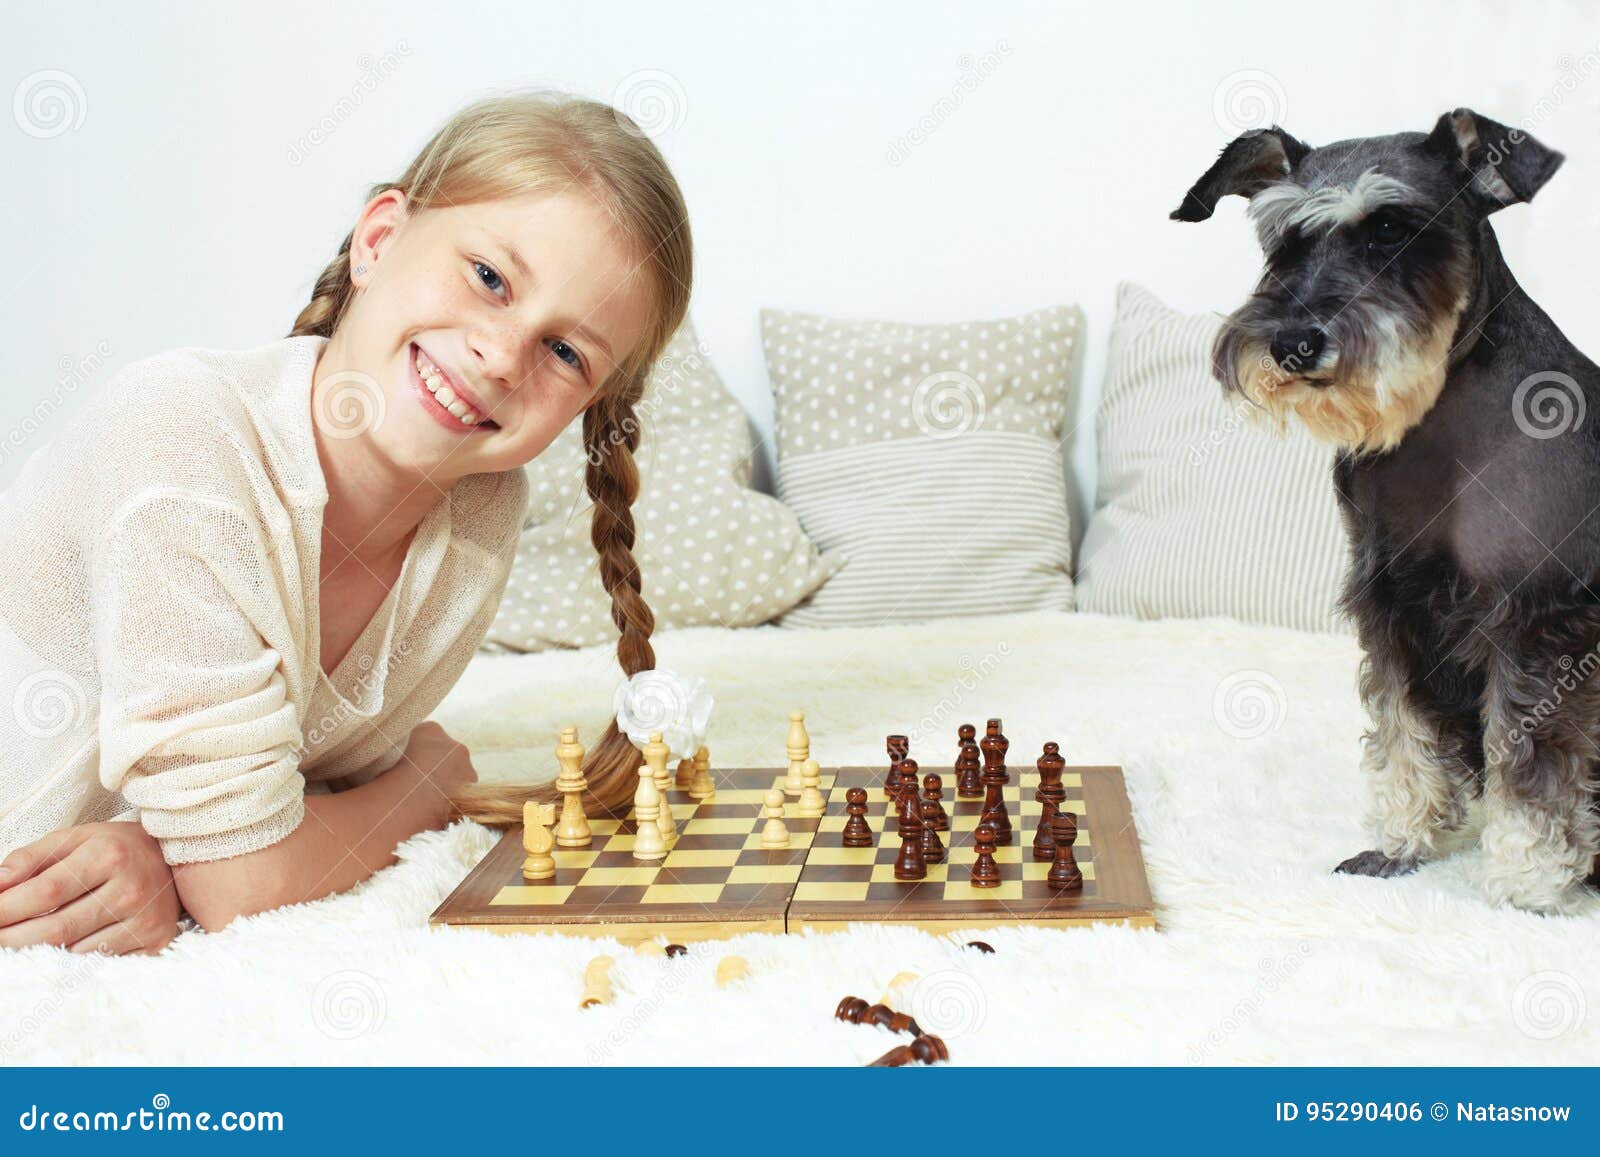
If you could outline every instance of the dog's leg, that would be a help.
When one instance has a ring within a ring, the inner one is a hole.
[[[1335,872],[1388,877],[1407,873],[1439,853],[1441,838],[1464,823],[1467,802],[1478,790],[1476,766],[1481,745],[1475,729],[1462,723],[1461,713],[1444,689],[1412,676],[1407,652],[1364,637],[1365,654],[1360,669],[1360,692],[1373,726],[1363,736],[1362,765],[1373,791],[1368,823],[1378,846],[1339,863]],[[1457,686],[1452,697],[1460,699],[1464,693]]]
[[[1500,653],[1492,663],[1484,708],[1486,769],[1485,820],[1479,881],[1490,901],[1546,913],[1568,912],[1577,908],[1600,846],[1600,814],[1596,811],[1597,752],[1594,720],[1600,717],[1600,680],[1590,679],[1594,669],[1574,671],[1569,655],[1550,662],[1550,656],[1511,651]],[[1539,674],[1529,668],[1547,664],[1549,672]]]

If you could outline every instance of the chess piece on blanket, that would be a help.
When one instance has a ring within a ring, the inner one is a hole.
[[[846,1023],[885,1028],[892,1032],[905,1033],[915,1036],[921,1035],[921,1029],[909,1014],[898,1012],[885,1003],[871,1004],[859,997],[847,996],[840,1001],[835,1010],[835,1018]]]
[[[524,824],[523,845],[527,854],[522,871],[524,878],[530,880],[550,879],[556,875],[556,864],[552,852],[554,840],[548,826],[555,818],[555,807],[553,803],[539,803],[527,800],[524,805],[523,820]]]
[[[587,1009],[596,1005],[612,1003],[614,995],[610,974],[615,959],[608,955],[601,955],[593,958],[586,967],[583,976],[583,989],[579,1005],[580,1009]]]
[[[693,761],[693,772],[688,789],[689,796],[695,800],[702,801],[712,798],[715,793],[715,787],[710,772],[710,760],[708,748],[702,744],[696,752]]]
[[[633,858],[637,860],[651,862],[664,859],[668,850],[666,842],[659,825],[659,812],[665,802],[656,787],[653,770],[646,764],[641,764],[638,770],[639,783],[634,798],[634,815],[636,830],[634,838]]]
[[[922,825],[916,780],[914,776],[907,779],[900,803],[901,813],[899,833],[902,843],[894,865],[894,878],[901,881],[913,881],[925,879],[927,875],[927,866],[922,849]]]
[[[1004,797],[1004,789],[1010,782],[1005,760],[1010,741],[1001,733],[1001,720],[997,718],[988,719],[986,735],[980,743],[984,764],[980,779],[986,790],[984,807],[980,819],[993,827],[997,844],[1005,845],[1013,842],[1013,830]]]
[[[923,778],[923,801],[933,803],[932,817],[934,831],[949,831],[949,819],[942,805],[942,777],[936,773],[928,773]],[[924,820],[925,826],[929,821],[928,810],[924,808]]]
[[[844,847],[859,848],[869,848],[873,846],[873,833],[865,818],[867,810],[867,791],[859,786],[847,789],[846,798],[846,811],[849,817],[844,826],[841,842]]]
[[[976,798],[984,794],[979,775],[980,753],[975,736],[976,730],[973,724],[963,724],[958,728],[959,748],[955,763],[957,775],[956,794],[958,798]]]
[[[865,1067],[899,1067],[915,1063],[929,1065],[949,1060],[948,1048],[940,1037],[929,1034],[921,1034],[908,1044],[896,1046]]]
[[[941,811],[939,803],[925,798],[916,802],[914,789],[910,794],[913,801],[909,806],[920,807],[921,825],[921,849],[924,862],[931,864],[943,863],[945,859],[945,848],[939,836],[936,824],[937,814]]]
[[[1055,845],[1052,823],[1067,792],[1061,783],[1066,760],[1059,754],[1059,745],[1053,741],[1044,744],[1044,752],[1036,762],[1041,782],[1034,797],[1043,807],[1033,843],[1033,858],[1037,861],[1053,861]]]
[[[784,823],[784,790],[775,787],[767,790],[763,812],[766,819],[761,838],[761,848],[768,850],[781,850],[790,847],[789,833]]]
[[[996,838],[992,825],[986,822],[980,822],[974,833],[974,841],[976,849],[976,858],[972,867],[970,881],[973,887],[982,888],[998,887],[1001,882],[999,868],[995,858]]]
[[[887,736],[886,745],[889,762],[889,770],[883,785],[885,797],[891,800],[897,800],[902,786],[902,772],[901,763],[907,756],[909,749],[909,741],[908,736],[897,734]]]
[[[786,795],[798,796],[803,790],[804,763],[809,757],[809,737],[804,725],[804,712],[790,712],[790,726],[787,739],[787,751],[789,763],[787,776],[783,785],[783,790]]]
[[[671,753],[660,732],[652,732],[648,741],[642,750],[647,764],[651,769],[655,786],[660,797],[660,805],[657,820],[664,842],[670,848],[675,842],[678,834],[670,803],[670,778],[666,766]]]
[[[1075,890],[1083,887],[1083,877],[1073,855],[1072,846],[1077,837],[1077,816],[1069,811],[1060,813],[1053,817],[1054,861],[1046,877],[1046,883],[1050,888],[1061,891]]]
[[[827,814],[826,801],[820,790],[820,767],[815,759],[808,758],[804,764],[802,781],[803,785],[801,794],[796,806],[795,815],[800,818],[819,818]]]
[[[748,977],[749,967],[746,958],[730,954],[720,960],[715,971],[715,981],[719,987],[725,988],[738,984]]]
[[[555,843],[562,848],[582,848],[590,846],[592,839],[591,829],[583,809],[582,794],[587,788],[587,782],[581,770],[582,761],[586,753],[584,746],[579,742],[577,727],[563,728],[555,751],[561,769],[555,787],[563,797],[562,813],[554,834]]]

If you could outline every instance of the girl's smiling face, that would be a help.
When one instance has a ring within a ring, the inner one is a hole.
[[[357,291],[340,326],[337,366],[356,367],[375,378],[379,395],[369,433],[375,448],[402,470],[420,472],[442,488],[464,474],[519,468],[537,456],[599,395],[608,378],[642,340],[648,319],[649,290],[639,264],[605,208],[577,186],[565,191],[409,212],[402,193],[392,189],[369,201],[354,232],[349,259]]]

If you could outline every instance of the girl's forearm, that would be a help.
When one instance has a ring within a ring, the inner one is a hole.
[[[442,824],[447,816],[444,800],[436,788],[405,759],[367,783],[342,793],[306,796],[304,818],[295,831],[274,845],[245,855],[201,863],[173,865],[173,877],[185,909],[204,929],[217,930],[237,916],[253,914],[286,904],[312,900],[350,888],[395,861],[394,848],[413,834]]]

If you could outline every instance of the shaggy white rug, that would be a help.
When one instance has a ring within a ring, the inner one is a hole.
[[[1018,757],[1054,737],[1072,761],[1124,766],[1162,928],[984,932],[998,952],[988,956],[927,934],[868,926],[835,936],[749,936],[672,961],[636,956],[607,941],[427,929],[426,916],[492,844],[492,834],[473,823],[419,836],[400,848],[401,863],[346,894],[240,921],[220,934],[185,933],[159,958],[83,959],[52,948],[0,953],[0,1060],[6,1063],[501,1064],[861,1064],[897,1043],[885,1031],[835,1023],[831,1009],[847,993],[875,1000],[899,971],[922,977],[901,1002],[949,1043],[953,1064],[1562,1064],[1600,1061],[1600,899],[1587,915],[1551,918],[1487,907],[1468,879],[1472,848],[1399,880],[1332,876],[1331,865],[1364,846],[1353,641],[1213,620],[1142,623],[1087,614],[1047,614],[838,632],[688,629],[659,638],[660,663],[707,677],[719,699],[712,732],[713,759],[724,764],[782,764],[788,710],[802,708],[821,762],[880,762],[885,733],[907,731],[925,764],[951,752],[957,724],[1001,715]],[[434,717],[471,748],[482,779],[550,777],[559,725],[598,735],[619,673],[606,650],[478,657]],[[583,964],[599,950],[618,955],[616,1003],[578,1011]],[[742,989],[718,989],[712,973],[723,951],[745,955],[753,969]]]

